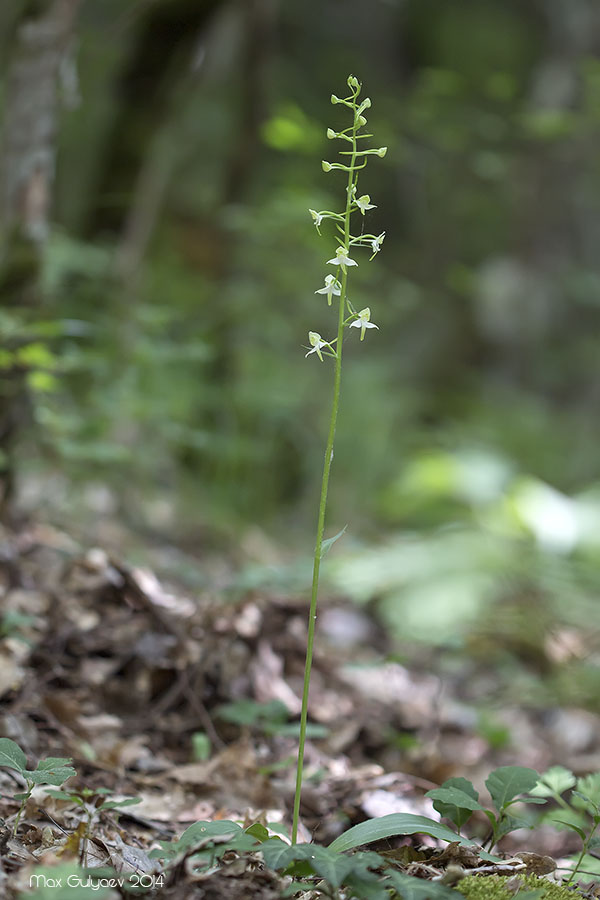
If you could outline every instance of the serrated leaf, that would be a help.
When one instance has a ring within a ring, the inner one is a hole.
[[[352,827],[337,838],[329,845],[329,849],[339,852],[349,850],[362,845],[396,835],[421,833],[429,835],[448,842],[457,842],[466,846],[476,847],[483,859],[498,860],[480,849],[475,843],[458,835],[448,827],[427,817],[404,813],[395,813],[365,821]]]
[[[320,557],[322,560],[329,551],[334,543],[341,538],[346,531],[348,526],[346,524],[336,535],[331,538],[322,541]]]
[[[541,775],[537,785],[529,791],[533,796],[542,797],[549,797],[557,794],[560,795],[575,785],[576,779],[572,772],[561,766],[553,766]]]
[[[497,769],[492,772],[485,783],[496,809],[500,812],[505,809],[508,804],[521,794],[532,790],[539,781],[539,775],[534,769],[516,766],[505,766]]]
[[[445,885],[396,872],[390,871],[388,877],[394,887],[401,895],[404,900],[456,900],[457,894],[455,891]]]
[[[0,738],[0,766],[6,767],[20,772],[24,772],[27,766],[27,762],[25,754],[15,742],[7,738]]]

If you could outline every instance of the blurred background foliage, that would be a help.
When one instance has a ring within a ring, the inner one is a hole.
[[[358,75],[373,103],[368,122],[388,156],[367,168],[360,185],[378,206],[369,215],[369,231],[387,231],[382,254],[353,273],[351,299],[358,308],[369,305],[381,330],[347,347],[329,518],[330,534],[350,522],[350,532],[331,554],[330,576],[339,589],[361,601],[376,600],[387,621],[407,638],[454,644],[466,641],[481,619],[511,631],[515,652],[537,646],[550,639],[557,622],[584,629],[597,599],[600,522],[598,329],[600,213],[600,11],[595,0],[242,0],[82,0],[57,81],[56,175],[38,277],[38,303],[24,303],[18,280],[19,253],[6,245],[3,256],[0,366],[26,374],[30,415],[21,417],[16,441],[21,505],[34,512],[45,505],[63,512],[90,503],[92,517],[106,511],[140,528],[172,535],[198,550],[209,534],[240,535],[252,527],[294,551],[311,545],[330,389],[330,365],[303,357],[308,329],[330,332],[329,310],[316,296],[333,243],[330,233],[319,239],[307,210],[338,207],[343,181],[321,171],[320,160],[333,154],[324,129],[343,126],[341,108],[329,105],[330,92],[342,93],[348,72]],[[22,23],[51,4],[13,1],[0,12],[1,103],[9,104],[11,52]],[[590,703],[600,687],[585,651],[569,649],[582,691]]]

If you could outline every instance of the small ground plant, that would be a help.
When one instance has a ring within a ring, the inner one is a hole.
[[[36,785],[53,785],[60,786],[69,778],[77,774],[71,766],[72,759],[50,757],[39,761],[35,770],[28,770],[26,756],[22,749],[13,741],[7,738],[0,738],[0,765],[18,773],[25,782],[26,790],[15,794],[14,798],[21,803],[13,825],[13,835],[15,835],[25,807]]]

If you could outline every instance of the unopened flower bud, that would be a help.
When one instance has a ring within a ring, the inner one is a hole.
[[[322,162],[322,168],[325,173],[330,172],[332,169],[332,165],[328,162],[324,160]]]
[[[337,137],[337,135],[335,131],[331,128],[327,128],[327,130],[326,135],[328,139],[333,139]]]
[[[343,102],[341,99],[334,94],[332,94],[331,97],[331,103],[334,105]]]
[[[347,84],[351,89],[355,89],[360,87],[360,84],[358,80],[355,76],[351,75],[350,75],[347,80]]]
[[[377,155],[381,158],[385,157],[388,148],[386,147],[381,147],[383,148],[379,148],[376,152],[376,156]]]
[[[361,127],[367,124],[367,120],[364,116],[360,115],[359,115],[357,119],[358,125]]]

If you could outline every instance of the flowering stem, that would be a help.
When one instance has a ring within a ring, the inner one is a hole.
[[[343,266],[339,310],[332,406],[324,460],[313,566],[312,588],[309,615],[302,703],[292,830],[292,844],[297,842],[308,709],[308,703],[315,631],[320,568],[321,560],[329,479],[332,461],[340,394],[343,338],[347,299],[346,295],[348,274],[346,266]],[[346,210],[345,209],[344,247],[348,249],[350,240],[350,223],[353,193],[355,185],[355,163],[357,151],[356,134],[359,123],[354,115],[352,131],[352,153],[348,176]],[[354,98],[351,105],[356,109],[356,102]]]

